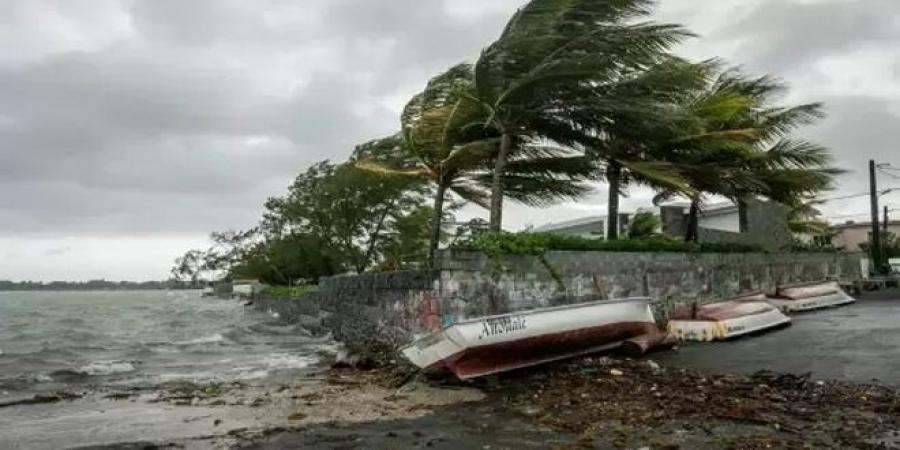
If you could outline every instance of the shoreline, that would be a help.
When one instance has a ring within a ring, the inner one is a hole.
[[[505,374],[470,383],[420,376],[401,385],[406,373],[387,367],[365,371],[352,369],[323,369],[312,383],[283,386],[248,396],[245,387],[184,404],[178,408],[230,408],[227,398],[258,396],[266,401],[253,407],[258,414],[273,419],[266,423],[187,438],[132,442],[76,448],[86,449],[162,447],[267,449],[290,448],[491,448],[657,448],[674,449],[853,448],[900,448],[900,394],[895,387],[813,379],[803,376],[762,371],[752,375],[725,374],[659,365],[650,359],[638,360],[589,357]]]

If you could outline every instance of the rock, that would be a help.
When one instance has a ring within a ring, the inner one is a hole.
[[[223,420],[221,419],[215,419],[213,423],[214,426],[218,426],[223,423]]]
[[[543,411],[542,409],[534,406],[528,406],[518,410],[521,414],[527,417],[536,417],[540,415]]]
[[[289,416],[288,419],[290,421],[298,421],[303,420],[309,416],[306,413],[298,412]]]
[[[654,371],[658,371],[661,368],[659,364],[654,361],[650,360],[649,359],[646,363],[649,368]]]
[[[610,371],[610,375],[614,376],[619,377],[624,375],[624,372],[620,370],[616,369],[611,369]]]

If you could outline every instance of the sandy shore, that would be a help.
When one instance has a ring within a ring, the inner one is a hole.
[[[166,391],[156,400],[182,411],[202,411],[209,432],[184,438],[85,448],[213,448],[268,449],[295,448],[327,449],[472,448],[480,449],[563,448],[636,449],[900,448],[900,394],[891,387],[816,380],[807,377],[763,372],[752,375],[729,375],[660,366],[650,360],[636,361],[600,357],[583,359],[495,377],[472,384],[420,378],[409,381],[392,370],[324,370],[300,382],[264,389],[237,386]],[[237,411],[253,411],[250,416]]]

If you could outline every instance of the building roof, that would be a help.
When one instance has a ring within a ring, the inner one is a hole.
[[[832,227],[837,230],[849,229],[858,228],[871,228],[871,221],[861,222],[850,221],[840,224],[833,224]],[[900,220],[893,220],[888,222],[888,226],[900,226]]]
[[[701,210],[700,216],[705,217],[736,213],[738,210],[738,206],[730,202],[722,202],[718,203],[714,203],[704,206]],[[691,206],[691,202],[674,202],[665,204],[665,206],[681,207],[686,209]]]
[[[558,222],[551,222],[535,228],[534,231],[539,232],[544,232],[555,231],[568,228],[596,224],[606,224],[608,216],[604,215],[600,216],[590,216],[579,218]],[[620,212],[619,217],[625,216],[632,217],[637,213],[631,212]]]
[[[535,231],[542,232],[552,231],[576,226],[580,226],[592,224],[606,223],[607,216],[590,216],[559,222],[552,222],[535,228]]]

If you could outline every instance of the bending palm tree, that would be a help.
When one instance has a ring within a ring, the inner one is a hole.
[[[404,109],[401,120],[403,128],[402,137],[395,137],[399,144],[413,159],[412,163],[399,168],[370,160],[363,160],[356,164],[362,169],[387,175],[416,177],[435,184],[435,193],[429,247],[429,262],[433,266],[440,239],[444,205],[448,190],[465,200],[487,207],[490,162],[496,155],[500,137],[487,122],[488,114],[474,98],[472,69],[470,65],[461,64],[432,79],[424,91],[413,98]],[[539,204],[561,198],[567,198],[584,194],[585,188],[578,184],[579,173],[585,172],[583,161],[579,158],[558,150],[522,145],[513,155],[515,159],[510,165],[510,188],[506,194],[512,198],[528,204]]]
[[[698,218],[702,193],[724,196],[738,204],[741,211],[741,231],[746,231],[746,215],[744,210],[747,199],[759,196],[790,205],[830,188],[833,176],[842,172],[830,166],[831,158],[826,148],[808,142],[788,139],[790,132],[821,117],[821,104],[808,104],[792,107],[774,107],[770,105],[771,97],[786,87],[769,77],[747,78],[734,71],[725,71],[709,85],[686,95],[682,106],[687,113],[677,132],[681,136],[662,144],[664,152],[697,192],[692,198],[685,240],[697,240]],[[656,201],[675,195],[673,191],[663,189]]]
[[[475,95],[489,112],[488,123],[500,134],[500,148],[494,160],[491,189],[491,228],[496,231],[501,230],[505,181],[510,155],[515,154],[515,146],[528,140],[549,138],[555,130],[538,127],[541,116],[565,116],[568,110],[586,110],[578,104],[577,99],[594,99],[603,90],[597,88],[613,83],[628,74],[656,61],[664,50],[690,35],[679,26],[633,21],[648,15],[653,2],[648,0],[532,0],[515,14],[498,40],[483,51],[475,67]],[[630,104],[610,101],[605,108],[629,108]],[[560,97],[577,100],[573,105],[560,102]],[[569,122],[569,127],[577,127],[577,123]]]

